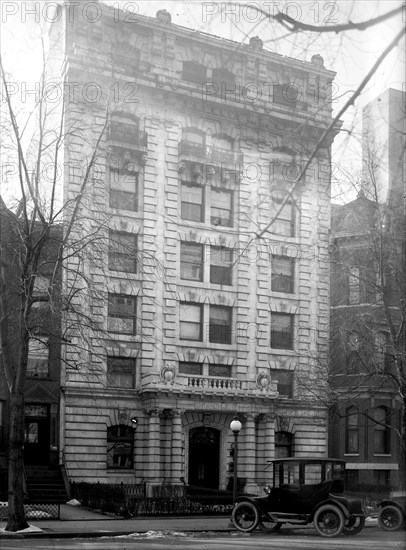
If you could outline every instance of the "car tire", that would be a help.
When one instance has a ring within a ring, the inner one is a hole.
[[[362,531],[365,525],[365,516],[350,516],[349,520],[346,523],[343,529],[343,534],[346,535],[353,535],[357,534]]]
[[[266,518],[262,518],[259,523],[259,528],[265,531],[270,532],[275,532],[280,530],[283,524],[282,522],[274,522]]]
[[[380,511],[378,517],[378,523],[380,527],[386,531],[395,531],[400,529],[404,524],[404,518],[401,510],[397,506],[393,505],[385,505]]]
[[[254,530],[259,523],[260,518],[259,513],[255,505],[248,501],[241,501],[236,504],[233,509],[232,514],[232,521],[235,527],[239,530],[243,532],[250,532]]]
[[[331,538],[340,535],[345,526],[345,520],[343,512],[336,506],[327,504],[319,507],[315,512],[313,522],[317,533],[322,536]]]

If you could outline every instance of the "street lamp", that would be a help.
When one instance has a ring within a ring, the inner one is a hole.
[[[234,435],[234,460],[233,483],[233,502],[235,503],[237,496],[237,476],[238,454],[238,435],[241,429],[242,425],[236,416],[233,419],[230,424],[230,428]]]

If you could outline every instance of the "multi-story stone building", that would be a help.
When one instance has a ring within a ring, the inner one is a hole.
[[[318,143],[331,121],[331,83],[335,73],[326,69],[319,54],[307,63],[265,51],[258,36],[243,45],[172,24],[170,14],[163,9],[153,18],[128,14],[93,3],[92,22],[64,16],[50,30],[53,43],[63,40],[65,77],[78,96],[66,104],[66,126],[80,122],[89,139],[87,151],[72,137],[66,148],[65,198],[80,192],[80,171],[98,136],[102,136],[90,195],[84,203],[80,229],[90,233],[103,217],[107,224],[97,230],[105,242],[98,256],[84,261],[89,285],[76,293],[87,312],[101,328],[71,335],[77,349],[67,349],[62,378],[63,403],[62,454],[70,480],[120,482],[181,483],[224,489],[228,485],[233,467],[233,435],[228,425],[236,414],[241,421],[238,474],[252,492],[267,478],[264,466],[273,456],[327,455],[327,409],[318,395],[324,392],[325,379],[319,377],[320,365],[327,365],[329,314],[329,150],[333,135]],[[111,112],[106,133],[101,133],[106,119],[106,92],[110,93]],[[317,148],[308,170],[299,180],[301,169]]]
[[[404,191],[405,187],[405,106],[401,91],[390,89],[368,104],[363,110],[363,137],[364,143],[363,172],[364,176],[358,199],[344,205],[332,205],[331,329],[331,382],[336,398],[331,417],[330,453],[346,460],[349,485],[370,484],[376,486],[396,487],[399,482],[399,476],[402,411],[402,368],[404,374],[406,338],[403,324],[406,315],[404,295],[405,227]]]

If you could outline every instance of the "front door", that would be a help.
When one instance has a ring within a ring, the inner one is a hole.
[[[189,436],[189,485],[219,489],[219,470],[220,448],[220,432],[214,428],[202,427],[191,429]]]
[[[27,404],[25,408],[25,432],[24,455],[24,460],[25,464],[38,464],[44,465],[49,464],[50,454],[50,426],[49,407],[46,405],[31,405]]]

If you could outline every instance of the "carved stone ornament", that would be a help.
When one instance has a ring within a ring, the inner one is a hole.
[[[177,170],[179,174],[181,174],[185,171],[186,167],[185,163],[183,161],[179,161],[177,165]]]
[[[258,388],[262,390],[267,390],[270,386],[271,381],[270,376],[266,373],[259,373],[257,377],[256,383]]]
[[[148,160],[148,155],[147,153],[143,153],[140,158],[140,164],[144,167]]]
[[[175,368],[174,364],[170,363],[166,363],[161,369],[160,375],[162,382],[169,384],[173,384],[176,376]]]

